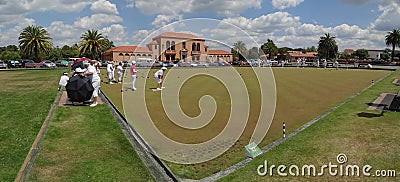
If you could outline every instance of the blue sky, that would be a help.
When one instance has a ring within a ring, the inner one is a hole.
[[[340,50],[348,48],[382,49],[386,48],[384,37],[388,31],[400,28],[400,0],[394,0],[266,0],[185,0],[90,0],[86,1],[74,0],[0,0],[0,46],[12,44],[17,45],[18,35],[24,27],[34,24],[42,26],[48,30],[55,46],[71,45],[78,42],[80,35],[89,29],[96,29],[113,41],[117,45],[137,45],[153,32],[174,31],[192,33],[205,38],[209,41],[210,47],[219,47],[212,40],[230,45],[239,40],[244,41],[249,48],[263,43],[268,39],[273,40],[278,47],[286,46],[295,48],[302,47],[316,46],[320,36],[329,33],[335,37]],[[246,33],[238,33],[238,28],[242,29]],[[195,18],[209,18],[201,20]],[[171,23],[175,24],[166,27]]]

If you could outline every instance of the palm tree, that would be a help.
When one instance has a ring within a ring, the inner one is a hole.
[[[23,30],[20,34],[18,39],[21,52],[25,54],[26,55],[30,55],[34,54],[35,60],[36,62],[40,61],[38,59],[39,52],[47,52],[51,49],[53,44],[52,45],[51,39],[52,39],[47,31],[43,28],[44,27],[31,25],[23,29]]]
[[[243,60],[246,56],[247,58],[248,51],[244,42],[240,41],[237,41],[237,42],[233,44],[233,48],[231,52],[235,55],[232,56],[237,57],[238,57],[239,60]]]
[[[325,57],[327,59],[332,58],[336,58],[336,56],[338,52],[338,47],[336,44],[335,37],[331,37],[329,33],[326,33],[325,36],[321,37],[320,36],[320,40],[318,44],[318,53],[321,57]]]
[[[88,31],[83,34],[82,34],[80,38],[82,39],[79,43],[79,50],[81,55],[87,55],[93,59],[101,58],[100,57],[101,52],[106,48],[106,46],[107,42],[103,35],[96,30],[88,30]]]
[[[386,44],[388,46],[392,45],[392,50],[391,59],[392,63],[394,58],[395,52],[395,46],[400,47],[400,30],[396,29],[393,29],[390,33],[389,31],[385,38]]]

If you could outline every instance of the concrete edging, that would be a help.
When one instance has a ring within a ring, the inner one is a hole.
[[[178,179],[172,172],[168,167],[158,156],[154,155],[151,148],[135,129],[128,123],[126,119],[110,101],[106,95],[100,89],[100,96],[103,101],[109,108],[112,114],[120,126],[122,131],[145,165],[148,169],[151,174],[156,181],[179,181]]]

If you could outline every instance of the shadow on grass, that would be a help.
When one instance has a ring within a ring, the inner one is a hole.
[[[373,118],[375,118],[384,116],[382,111],[380,114],[370,113],[365,112],[361,112],[361,113],[356,114],[358,115],[358,117]]]

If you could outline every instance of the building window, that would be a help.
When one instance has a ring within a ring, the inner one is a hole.
[[[123,56],[123,53],[120,53],[119,56]]]
[[[167,50],[171,50],[170,45],[170,41],[167,41],[166,44]]]
[[[182,42],[182,49],[186,49],[186,42]]]
[[[171,50],[175,50],[175,41],[172,41],[171,46]]]
[[[155,46],[155,50],[156,50],[158,46],[156,44]]]
[[[194,43],[192,43],[192,51],[196,51],[196,44]]]
[[[197,43],[197,49],[195,50],[200,51],[200,43]]]

